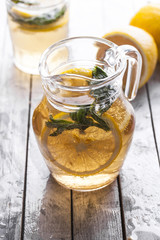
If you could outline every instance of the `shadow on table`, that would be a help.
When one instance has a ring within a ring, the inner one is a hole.
[[[121,221],[120,216],[119,197],[117,185],[116,181],[109,186],[103,189],[91,192],[81,192],[71,191],[64,188],[57,183],[50,174],[47,182],[44,196],[43,197],[41,207],[39,212],[38,229],[39,239],[36,235],[33,240],[38,239],[42,240],[57,239],[63,240],[71,239],[72,230],[75,237],[77,235],[77,239],[80,239],[80,235],[82,235],[84,239],[97,239],[98,234],[105,231],[104,236],[108,238],[113,230],[112,228],[114,224],[116,229],[116,223]],[[119,227],[117,224],[117,230]]]
[[[119,217],[119,210],[117,190],[117,186],[116,181],[108,187],[97,191],[91,192],[79,192],[71,191],[62,187],[55,181],[51,175],[49,175],[48,181],[47,181],[43,196],[39,205],[39,210],[37,207],[36,212],[31,212],[31,216],[26,216],[25,239],[44,240],[70,240],[73,230],[74,235],[81,234],[85,237],[87,237],[83,239],[93,239],[88,237],[99,233],[105,229],[109,229]],[[112,220],[114,222],[111,224]]]

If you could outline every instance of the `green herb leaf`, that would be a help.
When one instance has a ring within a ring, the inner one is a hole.
[[[20,3],[25,4],[30,6],[35,5],[37,5],[37,3],[27,2],[20,0],[12,0],[12,2],[17,3],[15,4]]]
[[[53,23],[57,21],[57,20],[63,16],[66,10],[66,6],[64,6],[61,10],[57,9],[53,9],[55,10],[48,12],[50,13],[45,13],[39,16],[28,17],[28,18],[18,15],[11,11],[10,14],[13,20],[21,24],[25,24],[41,26]],[[35,5],[31,3],[26,3],[24,4],[31,5]],[[20,2],[24,2],[22,1],[17,1]]]
[[[83,132],[89,127],[94,126],[102,129],[106,131],[110,130],[108,123],[103,120],[101,116],[103,112],[107,111],[110,107],[112,103],[112,101],[110,101],[110,98],[113,93],[115,93],[115,89],[109,85],[91,91],[91,95],[95,98],[95,100],[91,106],[90,108],[81,108],[77,111],[69,114],[69,115],[72,120],[73,121],[60,120],[54,119],[51,114],[48,122],[46,122],[46,126],[49,128],[55,128],[56,130],[51,133],[50,136],[56,136],[62,133],[63,131],[68,130],[79,129],[81,133],[85,133]],[[96,66],[95,66],[92,73],[93,74],[93,78],[98,79],[102,79],[107,77],[107,75],[100,67]],[[99,104],[99,109],[98,114],[96,110],[95,110],[96,104]],[[101,100],[105,101],[106,102],[101,104]],[[99,83],[99,81],[96,82]]]
[[[92,74],[93,78],[98,79],[103,79],[107,77],[107,75],[100,67],[96,66],[95,66],[92,72]]]

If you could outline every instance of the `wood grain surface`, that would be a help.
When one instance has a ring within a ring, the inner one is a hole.
[[[39,104],[42,97],[41,81],[40,77],[33,77],[32,81],[31,96],[31,105],[30,124],[29,141],[27,173],[26,196],[25,226],[24,231],[24,239],[27,240],[51,240],[58,240],[63,239],[67,240],[71,239],[71,210],[70,191],[65,189],[56,183],[54,179],[52,178],[46,165],[39,151],[32,128],[31,124],[33,111],[34,111],[35,107]]]
[[[153,129],[154,136],[155,138],[155,142],[157,150],[157,154],[160,162],[160,132],[159,128],[160,124],[160,64],[157,64],[157,67],[155,72],[148,84],[148,93],[150,104],[151,117]]]
[[[109,240],[119,240],[123,239],[122,227],[121,222],[121,215],[117,183],[116,181],[106,188],[92,192],[87,193],[83,193],[73,192],[73,224],[74,239],[77,240],[89,239],[100,240],[106,239]]]
[[[12,52],[8,34],[8,31],[4,31],[1,49],[0,56],[1,62],[0,69],[1,67],[0,84],[1,93],[0,100],[0,169],[0,239],[7,240],[15,240],[20,239],[21,233],[22,208],[23,204],[23,197],[24,177],[26,157],[26,145],[28,122],[28,113],[29,91],[29,78],[31,78],[13,67],[12,58]]]
[[[138,91],[138,95],[133,103],[136,117],[136,128],[132,144],[119,178],[108,187],[94,192],[76,192],[65,189],[56,183],[51,176],[39,151],[33,132],[31,122],[33,111],[40,101],[43,95],[40,78],[25,74],[16,69],[13,65],[12,51],[10,37],[6,25],[7,21],[6,17],[5,0],[2,0],[0,11],[0,18],[2,22],[0,29],[0,87],[1,91],[0,100],[0,240],[160,240],[160,170],[159,166],[160,144],[160,65],[158,64],[155,72],[148,84]],[[147,0],[138,1],[134,0],[70,0],[70,17],[69,36],[90,35],[100,37],[113,28],[128,24],[131,17]]]
[[[160,180],[159,182],[160,175],[158,159],[156,150],[154,137],[152,128],[151,117],[146,89],[144,86],[139,92],[138,95],[133,103],[135,109],[136,117],[136,129],[130,151],[127,157],[123,168],[121,172],[121,182],[123,199],[122,199],[125,217],[126,235],[134,240],[144,240],[148,239],[151,240],[155,240],[159,239],[160,235],[159,228],[160,230],[160,223],[159,219],[160,211]]]

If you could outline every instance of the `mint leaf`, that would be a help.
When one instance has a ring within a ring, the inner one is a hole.
[[[95,100],[91,106],[90,108],[81,108],[77,111],[72,113],[68,113],[72,121],[60,120],[54,119],[52,115],[50,115],[50,119],[46,122],[46,126],[50,128],[55,128],[56,130],[52,131],[54,132],[49,135],[52,136],[56,136],[62,133],[63,131],[68,130],[79,129],[82,133],[89,127],[94,126],[102,129],[106,131],[109,131],[110,129],[109,125],[103,120],[101,116],[103,112],[107,111],[110,107],[113,101],[110,101],[110,99],[111,95],[115,93],[115,89],[109,85],[98,89],[92,90],[90,94],[95,98]],[[102,79],[107,77],[107,75],[100,67],[96,66],[95,66],[92,72],[92,75],[94,79]],[[95,108],[96,104],[99,104],[99,109],[98,114]],[[101,107],[101,102],[102,98],[105,102],[105,104],[103,103]],[[99,83],[99,81],[96,82]]]
[[[40,16],[36,16],[28,17],[27,18],[19,15],[11,11],[10,14],[11,18],[12,16],[13,21],[15,21],[21,24],[22,24],[34,25],[41,26],[53,23],[60,19],[64,14],[66,10],[66,6],[65,6],[60,10],[58,9],[53,9],[55,10],[51,11],[48,13],[41,14]],[[36,5],[33,3],[26,3],[24,4],[31,5]],[[20,2],[22,3],[23,1],[18,1],[19,4]],[[15,1],[17,2],[16,0]]]

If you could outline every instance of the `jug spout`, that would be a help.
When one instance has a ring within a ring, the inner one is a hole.
[[[117,50],[119,51],[123,51],[126,57],[126,73],[123,82],[123,88],[125,96],[127,97],[129,101],[133,100],[136,96],[138,89],[141,75],[142,63],[142,58],[139,52],[135,47],[128,45],[120,45]]]

